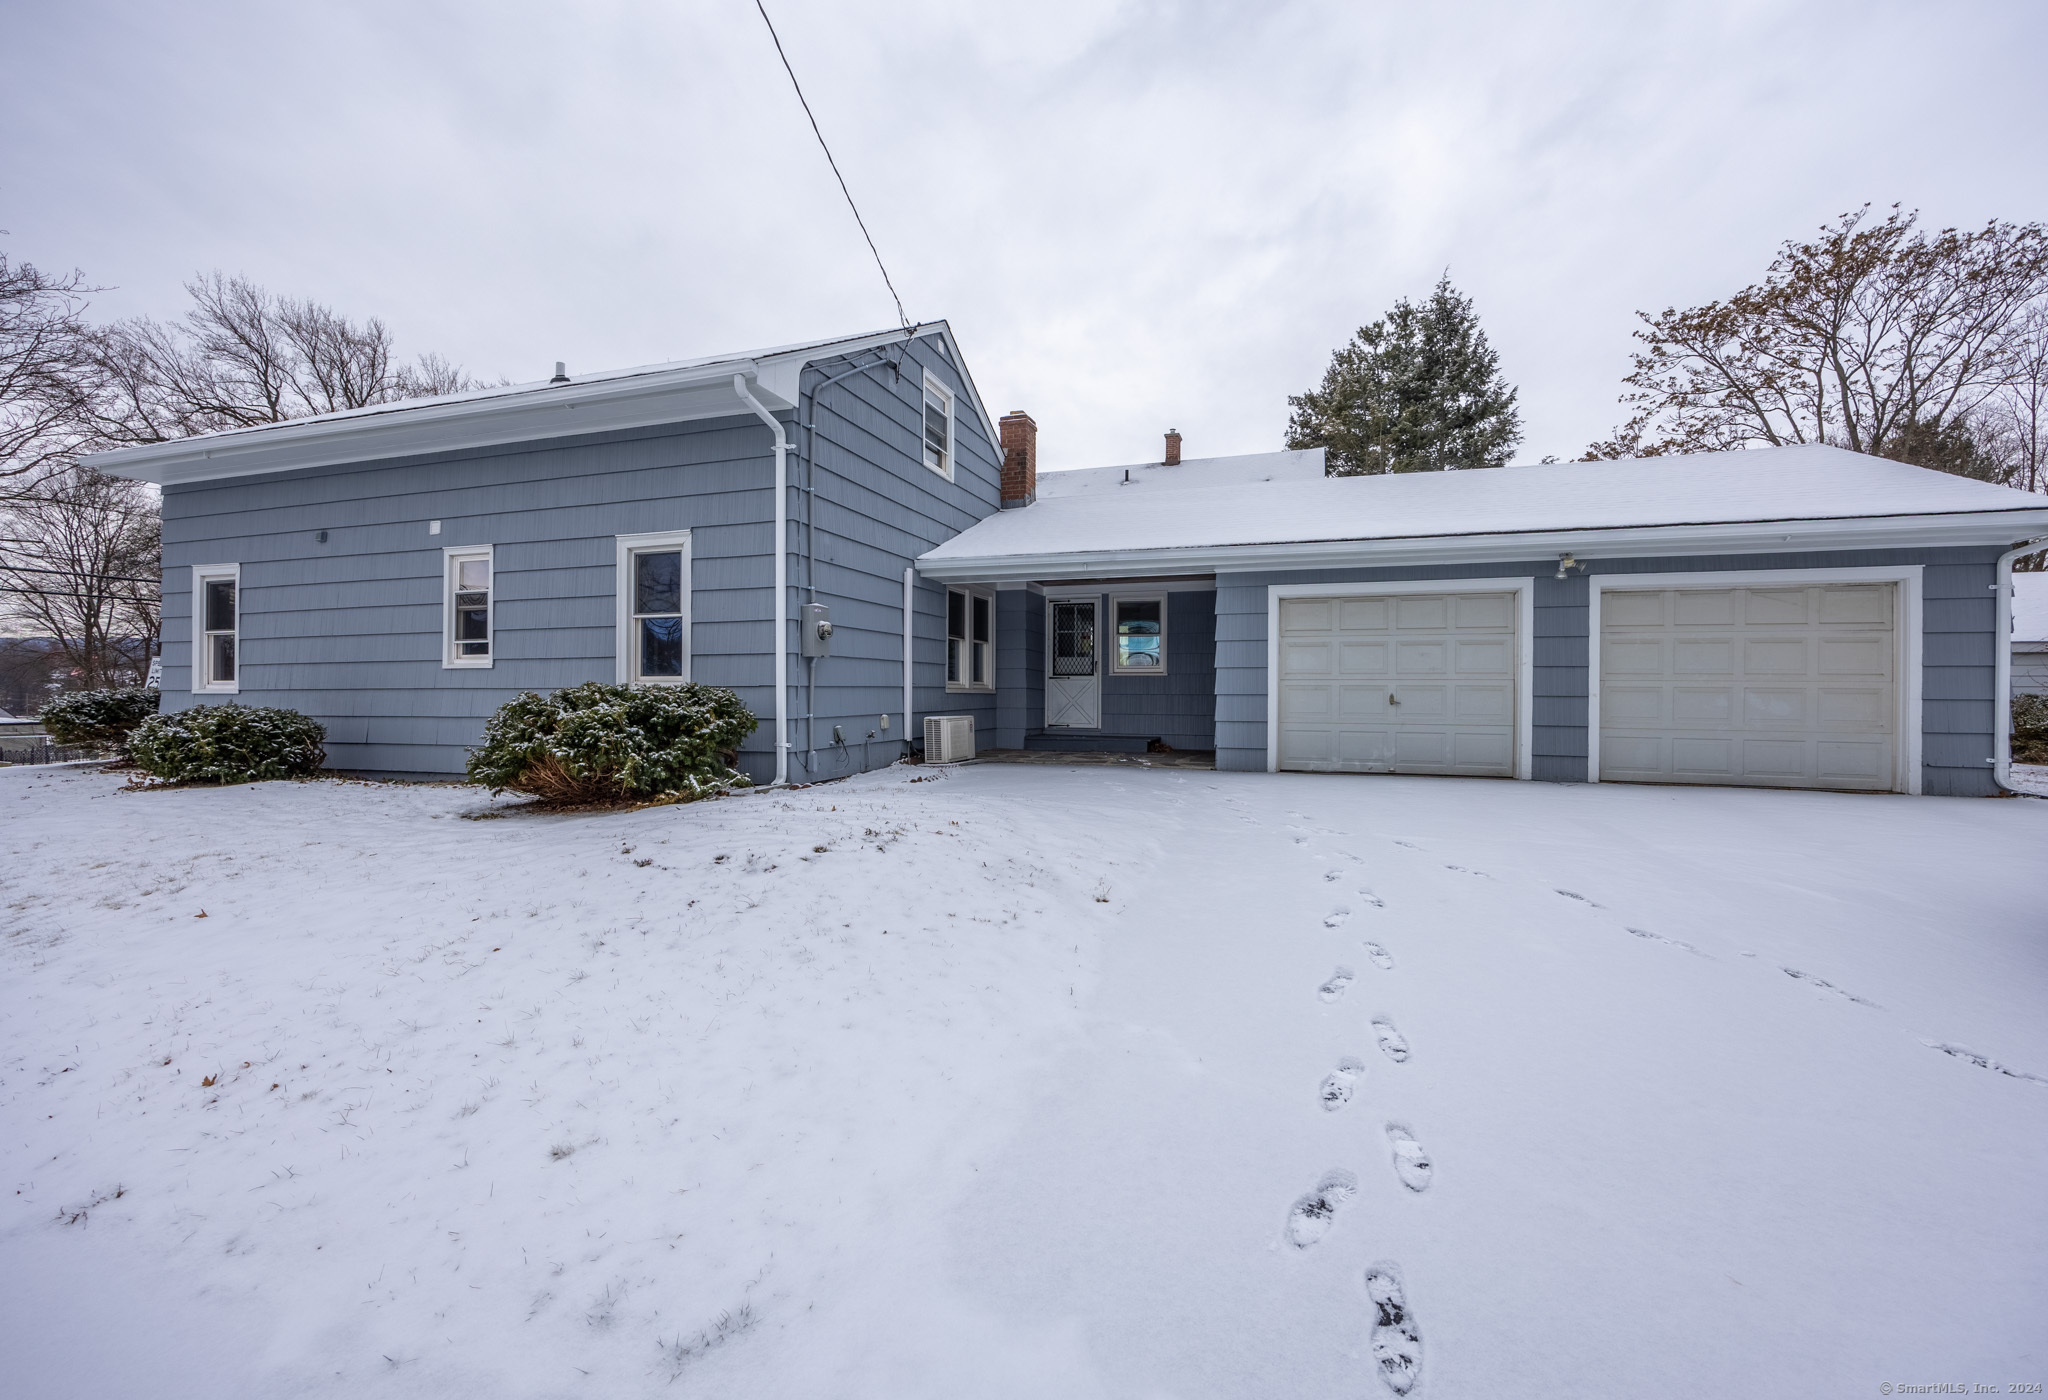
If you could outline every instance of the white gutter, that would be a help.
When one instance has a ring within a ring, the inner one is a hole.
[[[1726,553],[1768,553],[1877,548],[1935,548],[2011,541],[2015,532],[2048,528],[2048,507],[2009,512],[1962,512],[1889,517],[1581,528],[1418,537],[1152,547],[1067,552],[1023,551],[971,555],[942,546],[917,560],[919,574],[938,582],[1017,582],[1143,575],[1340,568],[1369,568],[1468,562],[1535,562],[1553,568],[1557,554],[1570,550],[1582,560],[1621,557],[1678,557]]]
[[[788,440],[782,424],[749,391],[744,374],[734,374],[731,381],[736,394],[773,432],[775,456],[774,481],[775,504],[774,527],[774,618],[773,622],[775,707],[774,720],[776,766],[773,784],[780,787],[788,782],[787,691],[788,636],[786,627],[788,608],[786,534],[788,502],[786,484]]]
[[[904,729],[903,740],[908,754],[914,738],[913,730],[914,592],[916,571],[914,567],[906,567],[903,578],[902,629],[903,652],[902,665],[902,693],[904,716]]]
[[[1997,787],[2007,792],[2017,792],[2010,784],[2012,706],[2011,702],[2012,610],[2013,597],[2012,564],[2015,559],[2038,550],[2044,541],[2037,539],[2008,550],[1998,557],[1994,587],[1997,602],[1995,631],[1994,684],[1995,711],[1994,780]]]

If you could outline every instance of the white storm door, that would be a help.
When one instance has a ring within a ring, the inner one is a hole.
[[[1896,584],[1863,584],[1602,591],[1599,780],[1886,791],[1897,785]]]
[[[1279,601],[1278,767],[1298,771],[1365,772],[1513,777],[1516,756],[1517,606],[1515,593],[1455,593],[1284,598]]]
[[[1097,642],[1099,601],[1095,599],[1061,600],[1048,601],[1047,667],[1044,696],[1044,723],[1047,728],[1100,728],[1100,668]]]

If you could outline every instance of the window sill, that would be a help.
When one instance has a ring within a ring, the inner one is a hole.
[[[687,675],[675,677],[636,677],[629,680],[627,684],[635,686],[662,687],[686,685],[691,683],[691,678]]]
[[[1171,673],[1167,667],[1148,668],[1125,668],[1112,666],[1108,674],[1121,678],[1133,678],[1166,677]]]
[[[494,659],[474,660],[451,660],[443,658],[442,669],[447,670],[480,670],[493,669]]]
[[[948,683],[946,687],[946,694],[993,694],[997,688],[993,685],[986,685],[980,686],[964,684]]]
[[[219,684],[211,684],[193,688],[190,693],[197,695],[232,695],[239,694],[239,683],[227,685]]]

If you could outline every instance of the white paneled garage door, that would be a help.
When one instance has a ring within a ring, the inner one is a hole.
[[[1896,587],[1879,584],[1704,589],[1602,590],[1599,773],[1602,780],[1884,790],[1894,787],[1898,736],[1895,651]]]
[[[1517,597],[1513,592],[1283,598],[1279,600],[1277,755],[1282,770],[1514,776],[1516,744]]]

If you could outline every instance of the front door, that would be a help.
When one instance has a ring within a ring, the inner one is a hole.
[[[1048,607],[1049,630],[1045,692],[1045,727],[1050,728],[1100,728],[1100,672],[1097,646],[1098,600],[1052,600]]]

